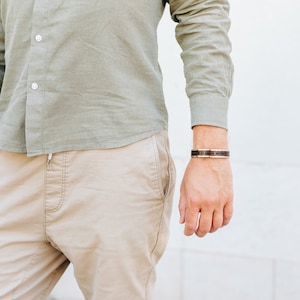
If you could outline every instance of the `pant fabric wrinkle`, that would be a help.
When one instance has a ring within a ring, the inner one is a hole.
[[[0,184],[0,194],[2,198],[0,217],[1,238],[0,243],[0,300],[43,300],[47,297],[71,261],[74,266],[74,274],[78,284],[86,300],[112,300],[119,299],[142,300],[151,300],[153,287],[155,280],[155,266],[165,250],[169,233],[169,224],[175,180],[174,164],[169,151],[167,132],[163,131],[133,144],[121,148],[105,150],[71,151],[52,154],[50,169],[47,160],[47,155],[29,158],[24,154],[0,151],[0,177],[7,179]]]

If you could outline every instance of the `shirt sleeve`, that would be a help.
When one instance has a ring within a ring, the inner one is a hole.
[[[230,57],[231,45],[228,35],[228,31],[230,27],[229,10],[229,4],[227,0],[169,0],[171,16],[174,21],[178,23],[176,27],[176,38],[182,49],[181,55],[183,62],[186,81],[186,91],[190,101],[191,115],[191,125],[209,125],[227,128],[227,116],[228,104],[232,89],[232,83],[233,65]]]
[[[5,41],[4,30],[1,21],[0,22],[0,92],[1,90],[4,76],[5,68],[5,57],[4,59],[5,48],[4,39]]]

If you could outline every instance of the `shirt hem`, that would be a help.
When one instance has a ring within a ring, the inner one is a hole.
[[[124,147],[144,139],[149,137],[160,132],[160,131],[167,130],[167,127],[162,127],[158,128],[142,133],[133,136],[127,139],[124,139],[117,141],[104,142],[99,140],[98,141],[90,140],[86,141],[83,139],[80,140],[80,142],[66,144],[65,141],[58,141],[53,145],[39,149],[32,149],[20,147],[20,148],[6,146],[0,144],[0,150],[2,150],[10,152],[23,153],[27,155],[27,157],[32,157],[51,153],[55,153],[67,151],[80,151],[95,150],[99,149],[99,150],[119,148]]]

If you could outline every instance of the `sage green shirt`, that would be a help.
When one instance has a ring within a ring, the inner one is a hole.
[[[162,78],[158,60],[157,27],[166,5],[158,0],[0,0],[0,60],[3,76],[0,104],[0,149],[15,152],[24,152],[31,156],[69,150],[81,150],[119,147],[142,139],[167,127],[167,115],[162,88]],[[227,34],[230,22],[228,16],[229,5],[226,0],[170,0],[170,9],[173,20],[177,22],[176,33],[177,39],[183,50],[182,55],[187,83],[187,93],[190,100],[192,125],[205,124],[226,127],[228,99],[231,92],[232,64],[229,56],[230,44]]]

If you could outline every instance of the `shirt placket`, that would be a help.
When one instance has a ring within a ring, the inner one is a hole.
[[[42,151],[43,147],[44,115],[44,110],[47,104],[45,95],[47,62],[47,25],[48,19],[47,4],[48,0],[36,0],[34,3],[32,18],[32,24],[31,41],[29,58],[27,82],[27,96],[26,107],[25,130],[27,154],[32,155]]]

